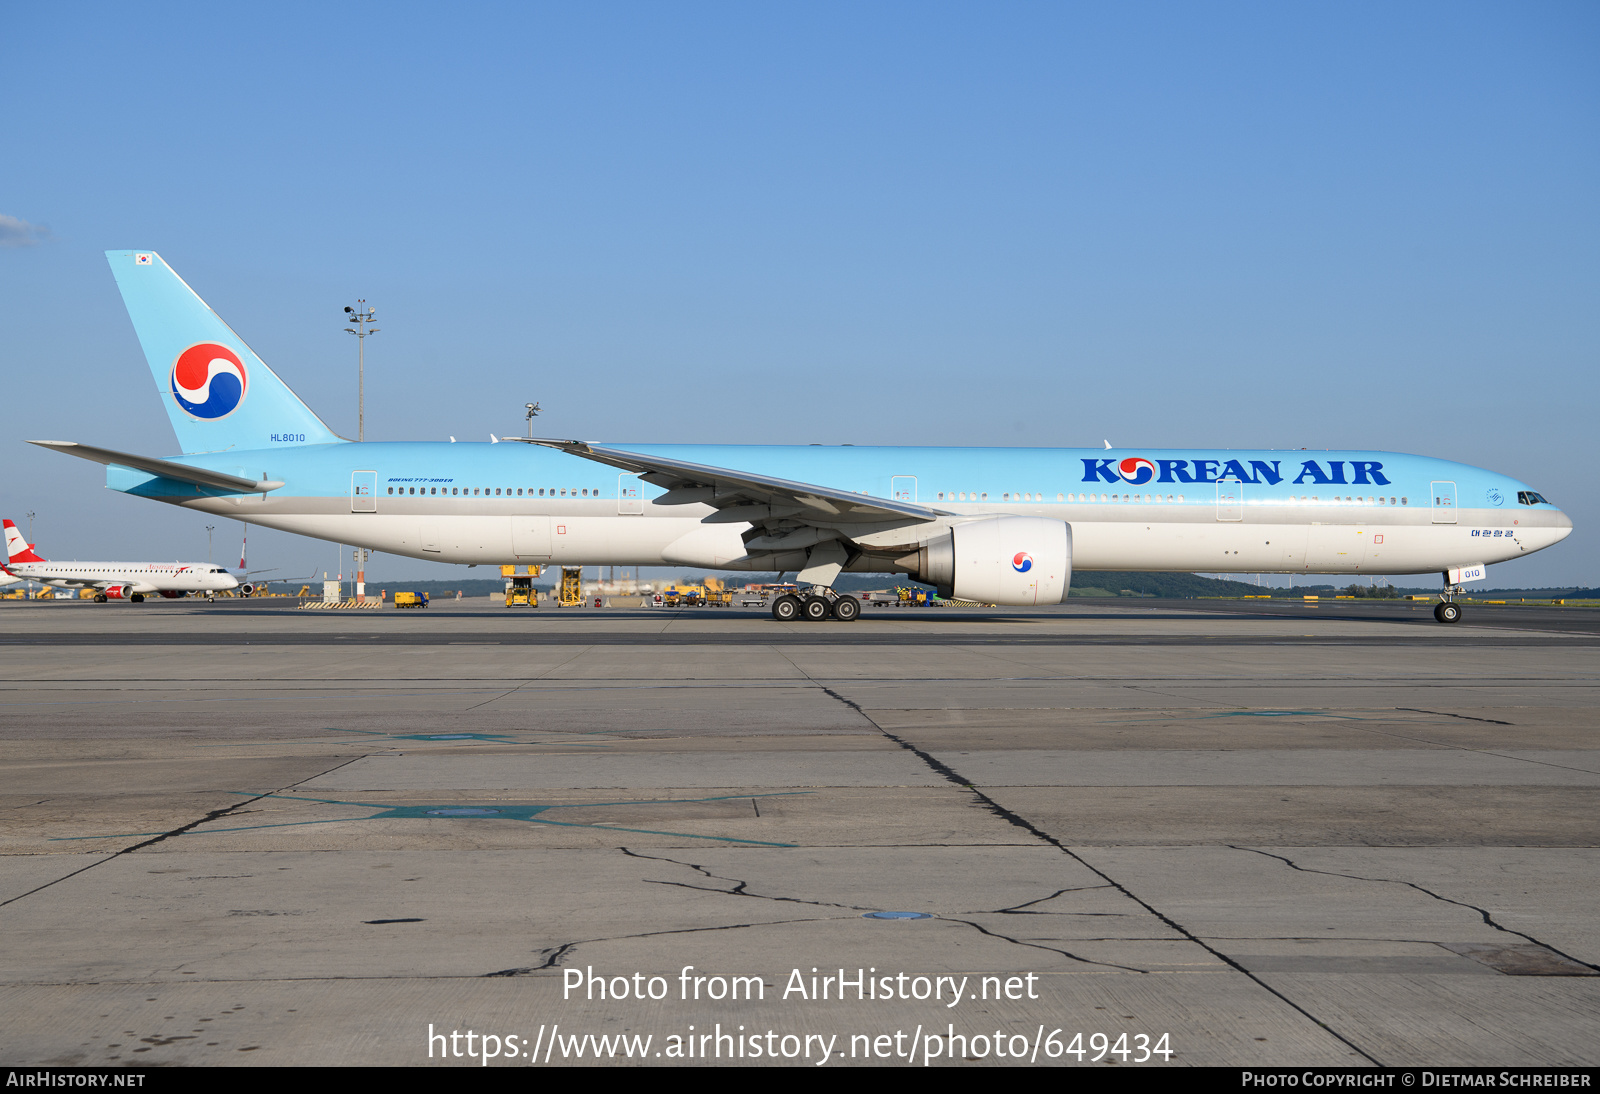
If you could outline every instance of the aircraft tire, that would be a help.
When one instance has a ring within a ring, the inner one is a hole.
[[[798,620],[801,616],[801,604],[799,598],[791,594],[785,594],[775,599],[771,606],[771,613],[774,619],[781,622],[789,622]]]
[[[1445,602],[1438,605],[1435,609],[1435,617],[1440,623],[1451,624],[1458,623],[1463,614],[1461,607],[1453,602]]]
[[[802,602],[802,615],[805,620],[813,622],[825,621],[832,613],[832,607],[825,597],[812,595],[805,598]]]
[[[139,594],[135,593],[130,596],[130,600],[134,603],[142,603],[145,599],[143,594]]]
[[[96,593],[93,599],[97,603],[103,603],[107,602],[107,596],[103,593]]]
[[[860,602],[857,598],[847,596],[839,599],[833,603],[832,608],[833,617],[840,621],[847,622],[856,620],[860,614]]]

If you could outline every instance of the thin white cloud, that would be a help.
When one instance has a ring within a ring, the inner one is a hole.
[[[16,217],[0,214],[0,247],[13,247],[30,246],[53,238],[48,227],[33,224]]]

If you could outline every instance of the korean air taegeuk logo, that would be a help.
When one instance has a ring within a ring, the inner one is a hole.
[[[179,406],[191,417],[202,420],[218,420],[230,414],[244,401],[248,385],[247,372],[238,355],[230,349],[219,344],[207,342],[194,345],[180,353],[174,363],[171,375],[172,394]]]

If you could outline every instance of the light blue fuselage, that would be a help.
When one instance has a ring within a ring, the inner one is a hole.
[[[1166,569],[1249,572],[1416,573],[1518,557],[1563,539],[1572,526],[1564,514],[1514,478],[1459,463],[1385,452],[1039,449],[669,445],[617,444],[613,447],[917,503],[948,513],[954,523],[985,515],[1042,515],[1073,526],[1075,569]],[[510,443],[350,442],[173,457],[176,462],[285,484],[267,495],[233,494],[114,467],[108,485],[126,492],[352,545],[440,561],[642,565],[682,562],[740,568],[731,547],[671,550],[712,512],[705,506],[655,504],[662,491],[614,468],[541,447]],[[849,568],[893,570],[891,553],[925,538],[934,527],[923,525],[889,541],[876,562]],[[567,522],[545,542],[535,533],[519,544],[513,522],[530,518]],[[750,568],[771,569],[783,558],[752,560]],[[1130,477],[1118,472],[1126,460],[1142,460]]]

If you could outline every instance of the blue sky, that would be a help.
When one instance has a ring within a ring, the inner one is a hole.
[[[384,328],[369,344],[368,437],[429,440],[520,431],[522,403],[541,400],[548,433],[629,441],[1180,446],[1367,448],[1420,452],[1502,470],[1542,489],[1578,523],[1566,544],[1492,574],[1495,584],[1600,583],[1593,415],[1600,393],[1600,9],[1591,3],[578,5],[12,6],[4,13],[0,97],[8,106],[0,186],[0,337],[10,398],[0,401],[1,507],[15,519],[33,509],[42,551],[66,557],[200,557],[208,518],[106,492],[100,470],[20,443],[41,435],[164,454],[174,443],[101,252],[124,246],[157,249],[336,430],[354,433],[355,353],[340,309],[365,296]],[[301,572],[332,564],[333,547],[260,530],[251,562]],[[468,576],[466,571],[390,557],[373,566],[379,578]],[[220,522],[217,557],[226,558],[238,526]]]

